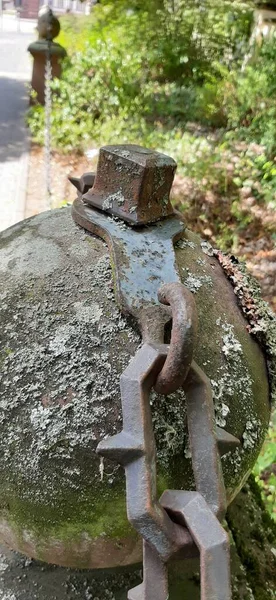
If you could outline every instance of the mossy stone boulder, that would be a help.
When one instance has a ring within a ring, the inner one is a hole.
[[[102,460],[95,452],[98,443],[104,436],[118,433],[122,427],[119,378],[141,342],[139,331],[119,311],[115,301],[109,252],[104,242],[81,229],[72,222],[70,208],[48,212],[22,222],[0,234],[1,345],[0,422],[0,539],[21,552],[44,561],[80,568],[99,568],[130,565],[141,560],[141,542],[127,520],[125,502],[125,478],[123,469],[112,461]],[[247,330],[247,323],[238,307],[232,287],[219,263],[197,236],[187,231],[175,246],[176,259],[182,282],[194,293],[199,317],[199,329],[195,360],[211,380],[217,424],[241,440],[241,447],[221,457],[228,500],[235,498],[258,456],[269,420],[270,410],[266,361],[261,349]],[[184,391],[180,391],[167,397],[152,395],[151,400],[158,455],[158,487],[160,494],[166,489],[193,489],[194,485],[188,443]]]

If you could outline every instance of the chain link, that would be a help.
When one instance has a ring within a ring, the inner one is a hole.
[[[51,116],[52,102],[51,87],[52,75],[51,52],[51,41],[52,40],[48,39],[46,56],[45,67],[45,117],[44,140],[45,169],[46,194],[48,207],[50,210],[51,206],[51,199],[52,195],[51,184]]]

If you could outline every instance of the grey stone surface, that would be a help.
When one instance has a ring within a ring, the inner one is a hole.
[[[24,24],[23,31],[13,30],[17,25],[15,20],[6,16],[2,17],[0,31],[0,231],[24,218],[25,197],[27,182],[29,139],[28,131],[25,124],[25,116],[28,105],[28,92],[27,85],[31,75],[31,61],[26,48],[35,36],[29,30],[34,29],[34,23],[28,23],[28,29]]]
[[[139,583],[140,568],[136,569],[132,567],[127,569],[99,571],[67,569],[32,560],[18,553],[9,550],[7,546],[0,545],[0,600],[126,600],[126,594],[128,589]]]

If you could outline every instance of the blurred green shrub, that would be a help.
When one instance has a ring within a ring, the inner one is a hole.
[[[229,249],[235,244],[234,224],[239,230],[247,227],[251,215],[240,206],[240,190],[250,187],[252,196],[259,203],[276,203],[276,164],[274,159],[276,139],[276,78],[275,74],[276,52],[275,38],[264,43],[262,47],[242,69],[248,51],[252,17],[251,2],[214,0],[203,3],[196,0],[152,0],[147,3],[141,0],[104,0],[89,17],[63,16],[59,41],[66,46],[69,57],[65,60],[62,79],[53,81],[52,137],[54,145],[66,151],[82,151],[89,147],[109,143],[137,143],[167,152],[178,161],[179,172],[195,179],[203,190],[212,189],[223,197],[231,197],[229,212],[232,219],[230,228],[217,213],[217,240],[220,245]],[[30,110],[29,121],[34,140],[44,143],[44,109],[38,105]],[[214,144],[209,141],[208,134],[216,130]],[[190,127],[190,123],[199,124],[200,132]],[[252,150],[251,143],[261,145],[260,149]],[[238,148],[239,140],[248,144]]]
[[[68,149],[82,149],[93,140],[97,143],[119,139],[147,143],[152,131],[167,131],[179,124],[183,127],[187,121],[194,120],[215,126],[227,125],[223,104],[223,81],[232,66],[240,64],[246,48],[252,19],[252,11],[248,3],[238,1],[216,0],[203,3],[198,0],[152,0],[147,3],[141,0],[118,0],[114,3],[106,0],[95,7],[91,16],[78,18],[67,14],[62,21],[62,32],[59,39],[67,48],[70,57],[65,61],[62,80],[53,82],[54,97],[53,108],[53,137],[55,145]],[[36,107],[31,109],[29,123],[36,141],[42,141],[43,111]]]
[[[273,37],[264,42],[257,55],[253,55],[251,62],[249,62],[243,71],[235,70],[226,78],[224,98],[224,112],[227,114],[228,126],[235,129],[237,135],[246,139],[265,145],[270,154],[275,153],[276,145],[276,75],[275,71],[276,57],[276,34]]]
[[[261,488],[263,498],[268,509],[273,519],[276,521],[276,412],[274,411],[270,428],[265,442],[253,472],[257,481]]]

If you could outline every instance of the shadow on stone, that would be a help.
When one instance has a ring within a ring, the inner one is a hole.
[[[25,124],[25,116],[28,105],[28,91],[27,82],[18,80],[12,78],[1,76],[0,79],[0,162],[19,159],[21,155],[26,149],[26,145],[28,138],[28,131]]]

